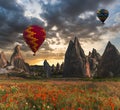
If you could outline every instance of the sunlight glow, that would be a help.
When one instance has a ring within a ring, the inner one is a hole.
[[[38,59],[34,60],[26,60],[26,62],[27,62],[31,65],[43,65],[43,63],[45,59]],[[49,59],[46,59],[50,65],[51,67],[53,63],[55,66],[57,63],[62,64],[64,60],[65,59],[53,59],[47,58]]]
[[[25,11],[24,15],[27,17],[32,18],[36,18],[43,22],[45,27],[48,25],[46,20],[40,16],[44,11],[43,12],[42,7],[39,2],[38,4],[38,1],[30,0],[32,1],[26,0],[22,0],[24,1],[18,0],[17,1],[17,3],[21,5],[23,8],[24,6]]]

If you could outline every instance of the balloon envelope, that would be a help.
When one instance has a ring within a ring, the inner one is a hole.
[[[97,11],[97,16],[102,23],[104,23],[107,18],[108,18],[109,14],[108,10],[105,9],[101,9]]]
[[[45,30],[41,27],[36,25],[33,25],[28,27],[24,30],[23,35],[24,39],[28,45],[34,53],[35,55],[36,52],[42,44],[44,42],[46,35],[46,34]]]

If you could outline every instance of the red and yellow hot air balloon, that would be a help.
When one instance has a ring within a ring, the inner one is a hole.
[[[28,27],[24,30],[23,35],[24,39],[28,45],[34,53],[33,55],[35,55],[35,54],[44,41],[46,37],[46,33],[44,29],[41,27],[36,25],[32,25]]]

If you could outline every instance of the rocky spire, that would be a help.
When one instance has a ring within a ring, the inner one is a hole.
[[[82,48],[77,37],[75,37],[74,42],[72,41],[69,42],[69,45],[65,54],[64,66],[63,71],[63,76],[66,77],[73,77],[75,76],[80,77],[84,77],[85,75],[85,69],[86,57]]]
[[[56,70],[54,70],[58,73],[60,70],[60,64],[58,62],[56,65]]]
[[[84,51],[81,46],[77,37],[75,37],[74,42],[75,47],[77,55],[78,55],[85,59],[86,57]]]
[[[44,60],[44,70],[46,74],[47,79],[48,78],[51,76],[52,70],[51,72],[52,69],[47,61],[48,60]]]
[[[103,54],[98,68],[98,76],[101,77],[106,77],[115,76],[119,76],[120,74],[120,53],[119,52],[113,44],[112,45],[110,41],[109,41]]]
[[[63,61],[60,67],[60,71],[63,71],[64,63]]]
[[[26,63],[25,63],[21,53],[20,45],[17,45],[14,49],[14,51],[12,55],[10,60],[10,64],[14,66],[15,68],[24,70],[26,72],[30,72],[29,67],[30,66]]]
[[[5,55],[3,51],[0,53],[0,67],[2,68],[7,66],[8,64],[8,62]]]
[[[119,55],[120,55],[119,51],[118,51],[114,45],[109,41],[103,54],[102,58],[106,57],[107,56],[111,57],[112,58],[114,57],[112,56],[113,54],[115,58],[116,57]]]
[[[51,72],[54,73],[55,71],[55,65],[53,63],[51,67]]]
[[[95,58],[98,62],[99,61],[101,57],[99,53],[98,54],[97,50],[93,48],[91,55],[91,58]]]
[[[23,58],[21,54],[20,47],[20,45],[17,45],[14,49],[14,51],[11,57],[10,62],[13,66],[14,65],[14,61],[15,59],[19,59],[23,60]]]
[[[91,75],[94,76],[96,74],[97,68],[101,58],[100,54],[98,53],[96,49],[93,48],[92,52],[89,52],[88,59],[90,66]]]

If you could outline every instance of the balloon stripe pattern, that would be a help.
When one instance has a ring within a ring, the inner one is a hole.
[[[100,20],[103,24],[104,22],[108,17],[109,15],[109,12],[108,11],[104,9],[101,9],[97,11],[97,16]]]
[[[36,35],[37,34],[31,31],[32,27],[29,27],[28,29],[26,29],[27,35],[26,38],[28,38],[26,39],[28,44],[29,43],[31,48],[33,47],[33,52],[38,51],[36,50],[38,45],[37,42],[36,42],[38,39],[34,38],[34,35]],[[29,39],[28,41],[27,39]],[[29,41],[30,40],[30,41]]]
[[[44,42],[46,35],[46,34],[45,30],[41,27],[36,25],[33,25],[28,27],[24,30],[23,35],[23,36],[26,42],[33,52],[36,53],[36,52],[42,44]]]

